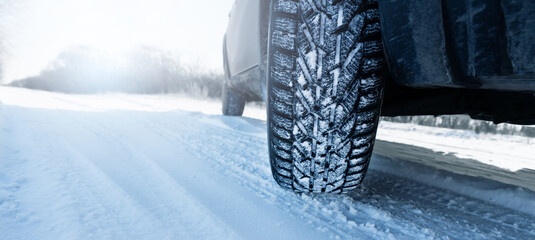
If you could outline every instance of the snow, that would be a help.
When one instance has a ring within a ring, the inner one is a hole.
[[[265,110],[247,107],[244,118],[220,116],[220,102],[191,99],[174,95],[155,96],[114,94],[96,95],[68,95],[0,86],[0,239],[499,239],[504,238],[531,239],[535,237],[534,192],[484,179],[465,176],[411,162],[375,155],[362,188],[348,195],[327,195],[297,194],[280,188],[272,178],[267,154]]]
[[[478,134],[468,130],[457,130],[442,128],[436,128],[411,124],[387,122],[383,121],[380,125],[380,131],[378,132],[377,139],[389,141],[427,148],[445,154],[451,153],[460,158],[465,158],[474,159],[480,162],[512,171],[517,171],[521,169],[535,169],[535,138],[505,135]]]
[[[376,155],[371,163],[371,169],[379,169],[384,172],[401,177],[407,177],[407,172],[412,173],[408,177],[412,180],[425,183],[429,185],[444,189],[477,199],[481,200],[529,214],[535,214],[535,193],[526,189],[497,182],[485,181],[479,178],[453,173],[409,162],[395,160]]]

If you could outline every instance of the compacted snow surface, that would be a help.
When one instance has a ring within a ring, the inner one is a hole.
[[[69,95],[4,87],[0,87],[0,239],[391,239],[535,239],[535,194],[530,190],[478,177],[474,174],[465,175],[427,166],[420,163],[375,155],[363,186],[356,192],[345,195],[322,195],[298,194],[279,188],[272,178],[267,154],[265,116],[262,109],[248,108],[244,118],[220,116],[220,102],[202,101],[167,95],[156,96],[112,94],[96,95]],[[402,126],[384,123],[385,134],[379,134],[378,152],[392,152],[387,149],[418,142],[417,134],[434,134],[432,130],[410,132]],[[525,152],[506,155],[510,159],[520,159],[503,171],[530,168],[531,149],[524,147],[534,142],[517,138],[515,147]],[[452,142],[440,151],[450,153],[449,157],[477,159],[477,149],[459,153]],[[491,141],[477,147],[487,151],[480,161],[491,165]],[[417,148],[440,148],[440,144],[433,145],[431,137]],[[406,139],[398,131],[407,131]]]

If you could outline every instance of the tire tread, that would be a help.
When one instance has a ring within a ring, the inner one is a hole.
[[[268,95],[268,142],[270,146],[270,159],[275,180],[283,187],[292,189],[299,192],[345,192],[353,190],[362,182],[368,166],[375,139],[383,93],[383,79],[384,63],[380,35],[378,6],[375,0],[273,0],[271,22],[274,27],[269,45],[269,60]],[[280,141],[285,143],[285,147],[281,147]]]

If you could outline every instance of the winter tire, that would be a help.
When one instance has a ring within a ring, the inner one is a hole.
[[[222,95],[222,105],[223,103],[222,110],[223,114],[229,116],[241,116],[243,113],[245,105],[245,98],[235,91],[230,88],[226,82],[223,87]]]
[[[370,160],[375,138],[383,95],[384,55],[380,37],[379,14],[376,0],[273,0],[271,6],[268,49],[268,70],[267,74],[268,86],[268,138],[270,161],[273,175],[277,183],[283,187],[299,192],[347,192],[359,186],[365,175]]]

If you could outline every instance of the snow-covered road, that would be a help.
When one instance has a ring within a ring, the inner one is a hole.
[[[422,164],[375,155],[362,188],[349,195],[320,195],[296,194],[279,188],[272,179],[268,159],[262,109],[247,109],[246,117],[240,118],[219,116],[219,103],[194,100],[172,96],[112,95],[68,95],[4,87],[0,87],[0,239],[330,239],[535,239],[535,192],[489,180],[436,169]],[[386,153],[400,145],[378,143],[378,150]]]

